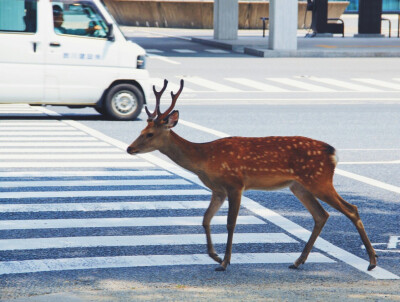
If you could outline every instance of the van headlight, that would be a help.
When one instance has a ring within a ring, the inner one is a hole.
[[[137,58],[137,69],[145,69],[146,65],[146,55],[139,55]]]

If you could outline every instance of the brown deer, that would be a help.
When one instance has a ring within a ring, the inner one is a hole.
[[[298,136],[288,137],[284,136],[266,137],[231,137],[219,139],[208,143],[192,143],[181,137],[171,130],[177,124],[179,117],[179,111],[173,110],[177,100],[183,89],[183,80],[181,80],[179,91],[175,94],[171,91],[172,105],[162,114],[160,110],[160,99],[168,84],[165,79],[163,88],[158,92],[153,85],[153,90],[156,97],[156,108],[152,114],[145,108],[148,116],[147,125],[136,140],[126,149],[129,154],[145,153],[158,150],[182,167],[196,174],[200,179],[212,192],[211,202],[205,213],[203,221],[207,242],[208,255],[221,265],[215,270],[224,271],[230,263],[232,248],[233,235],[240,206],[242,192],[249,189],[264,190],[273,190],[285,187],[289,188],[311,214],[315,222],[312,233],[302,253],[290,268],[297,268],[300,264],[304,264],[314,244],[329,216],[317,199],[322,200],[344,214],[353,222],[359,233],[368,253],[370,262],[368,271],[376,267],[376,253],[370,242],[358,213],[357,207],[345,201],[336,191],[333,185],[333,175],[337,161],[334,148],[326,143],[308,138]],[[225,255],[223,261],[215,251],[211,240],[210,223],[212,218],[222,205],[227,196],[229,203],[227,226],[228,236]]]

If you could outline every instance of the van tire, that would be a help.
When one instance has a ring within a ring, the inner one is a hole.
[[[104,110],[107,116],[113,119],[120,120],[134,120],[138,117],[142,110],[144,101],[144,97],[142,91],[137,87],[135,85],[123,83],[124,84],[118,84],[110,88],[105,97],[103,104],[102,110]]]

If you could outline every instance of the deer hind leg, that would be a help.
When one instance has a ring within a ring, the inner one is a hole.
[[[329,215],[324,209],[312,193],[305,189],[301,184],[297,183],[293,183],[290,188],[293,193],[301,202],[311,214],[315,222],[313,230],[311,235],[302,252],[300,256],[289,268],[296,269],[300,264],[304,264],[307,259],[310,252],[315,242],[322,230],[326,222],[329,217]]]
[[[236,191],[228,193],[229,207],[227,221],[227,226],[228,236],[225,254],[222,262],[216,271],[225,271],[227,267],[230,263],[232,251],[233,236],[240,207],[241,199],[241,191]]]
[[[321,194],[318,198],[324,201],[330,205],[334,208],[341,212],[351,220],[355,226],[358,231],[362,241],[368,253],[370,261],[368,268],[369,271],[376,267],[377,259],[376,253],[367,235],[363,224],[360,217],[356,206],[349,203],[342,198],[336,191],[332,185],[328,191]]]
[[[204,215],[203,222],[203,227],[205,231],[207,240],[207,247],[208,255],[214,260],[219,263],[222,263],[222,259],[219,257],[214,248],[213,245],[211,237],[211,231],[210,226],[211,220],[215,214],[220,208],[224,201],[226,197],[227,196],[223,193],[219,193],[213,192],[210,204]]]

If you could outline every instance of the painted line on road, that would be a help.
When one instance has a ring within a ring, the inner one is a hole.
[[[92,137],[43,137],[19,136],[15,136],[13,137],[0,137],[0,141],[10,141],[8,142],[15,141],[19,141],[23,142],[32,141],[41,141],[39,142],[48,141],[96,141],[96,139]]]
[[[163,201],[157,201],[143,202],[139,201],[131,202],[116,202],[76,203],[61,203],[27,204],[0,204],[0,213],[25,213],[30,212],[34,213],[43,212],[91,212],[114,211],[137,211],[160,210],[178,210],[201,209],[207,209],[210,203],[209,201],[196,200],[174,201],[167,200]],[[221,207],[224,208],[228,208],[228,203],[224,203]]]
[[[118,186],[153,186],[176,185],[192,185],[191,183],[183,179],[140,179],[126,180],[122,179],[112,180],[94,180],[90,179],[78,180],[68,180],[60,179],[55,181],[48,180],[42,181],[3,181],[1,185],[2,188],[12,188],[35,187],[45,188],[48,187],[90,187],[103,186],[107,187]]]
[[[137,246],[152,246],[175,245],[205,245],[205,241],[204,234],[178,234],[180,236],[174,235],[151,235],[129,236],[95,236],[73,237],[36,238],[12,239],[6,239],[0,240],[0,251],[30,250],[47,249],[82,248],[96,247]],[[234,245],[239,244],[249,244],[254,243],[265,244],[288,243],[299,243],[295,240],[284,233],[235,233]],[[213,233],[213,244],[225,244],[227,239],[227,234],[223,234]]]
[[[2,148],[0,152],[7,152],[8,149],[3,147],[41,147],[39,148],[48,147],[77,147],[75,148],[84,147],[97,147],[95,146],[102,147],[109,147],[109,144],[106,143],[101,141],[89,142],[47,142],[45,138],[44,137],[42,141],[32,142],[2,142],[1,145]],[[22,149],[22,151],[26,153],[26,149]],[[7,151],[2,151],[5,150]]]
[[[107,190],[83,191],[33,191],[25,192],[27,191],[19,192],[0,192],[0,198],[9,199],[21,199],[44,198],[72,198],[95,197],[135,197],[144,196],[142,197],[151,196],[175,196],[204,195],[212,195],[209,191],[202,189],[196,190],[117,190],[113,191]]]
[[[113,148],[109,145],[103,142],[97,142],[101,145],[98,146],[107,146],[110,148],[102,148],[98,147],[96,148],[92,148],[84,146],[82,146],[86,148],[33,148],[29,149],[29,154],[36,153],[91,153],[89,154],[98,153],[120,153],[120,150],[118,149]],[[27,153],[26,149],[23,148],[0,148],[0,153],[22,153],[26,154]],[[41,145],[39,142],[37,145]],[[45,144],[44,142],[42,145]],[[73,145],[72,143],[71,146]],[[3,143],[2,146],[3,147]]]
[[[318,242],[325,242],[328,244],[318,244],[318,248],[325,252],[355,268],[371,276],[376,279],[400,279],[400,277],[378,266],[373,271],[367,271],[368,262],[340,248],[333,245],[319,237]],[[243,206],[244,206],[254,213],[267,211],[267,217],[273,216],[278,218],[277,225],[282,227],[287,231],[297,237],[300,235],[305,242],[307,243],[310,232],[306,229],[297,224],[294,223],[275,212],[270,210],[247,198],[244,198]],[[196,176],[189,172],[184,170],[176,165],[161,159],[151,154],[144,154],[139,156],[145,159],[172,173],[188,179],[197,184],[204,186],[200,180]],[[112,138],[96,130],[74,121],[63,121],[87,133],[90,135],[117,147],[122,150],[126,150],[127,144]],[[43,113],[49,114],[53,116],[60,116],[59,114],[41,107],[39,107]],[[287,220],[292,226],[286,229],[286,223],[280,223],[280,221],[286,222]],[[224,137],[230,135],[220,132]],[[304,240],[304,234],[307,234],[308,238]],[[205,127],[201,126],[204,129],[210,129]],[[270,221],[272,221],[262,216],[260,216]]]
[[[0,162],[0,168],[62,168],[60,167],[67,168],[88,168],[92,167],[101,168],[99,167],[106,168],[133,168],[154,167],[154,165],[148,162],[136,162],[132,161],[128,162],[77,162],[44,162],[40,161],[36,162],[29,162],[21,161],[19,162]]]
[[[105,170],[85,171],[78,170],[76,171],[72,170],[72,171],[59,170],[55,171],[54,170],[48,171],[49,170],[41,171],[37,170],[31,171],[0,171],[0,178],[6,178],[25,177],[46,178],[50,177],[52,178],[75,177],[88,177],[86,176],[95,177],[132,177],[155,176],[171,176],[172,174],[164,170],[113,170],[109,171]]]
[[[165,61],[164,62],[176,65],[180,65],[181,63],[177,61],[172,60],[164,56],[153,54],[147,54],[148,57],[152,59],[157,59],[161,61]]]
[[[380,164],[400,164],[400,160],[395,160],[391,161],[370,161],[352,162],[340,162],[337,164],[346,165],[363,165]]]
[[[135,256],[94,257],[33,260],[11,261],[0,262],[0,275],[26,273],[30,273],[69,270],[78,270],[137,267],[167,266],[186,265],[190,266],[197,265],[212,265],[217,264],[208,255],[202,254],[192,254],[190,255],[157,255]],[[247,253],[247,254],[233,253],[231,261],[232,264],[258,264],[293,263],[300,255],[300,253]],[[335,263],[333,260],[319,253],[310,253],[307,262],[314,263]]]
[[[73,219],[48,219],[26,220],[0,220],[0,230],[47,229],[81,228],[100,228],[123,227],[148,227],[171,226],[202,226],[203,216],[179,216],[177,217],[151,217],[113,218],[95,218]],[[266,223],[264,221],[254,216],[238,216],[237,224],[244,225],[261,225]],[[211,225],[226,225],[226,216],[215,216],[212,221]]]

